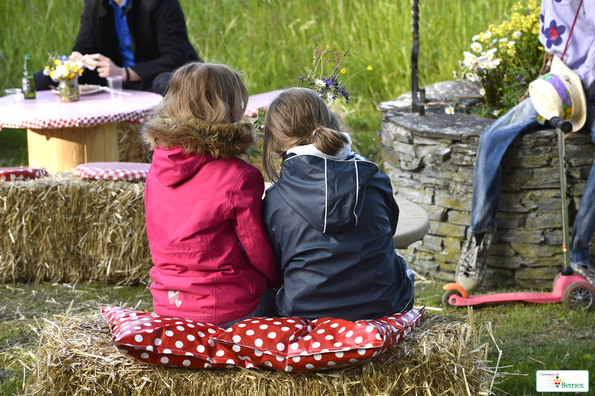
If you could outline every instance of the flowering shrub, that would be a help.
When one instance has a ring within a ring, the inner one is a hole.
[[[50,76],[54,81],[65,80],[71,80],[83,74],[84,66],[82,62],[76,62],[69,60],[67,56],[63,55],[49,54],[49,58],[47,64],[44,69],[44,75]]]
[[[478,92],[485,100],[485,105],[478,108],[476,112],[484,116],[498,116],[515,106],[526,91],[529,83],[538,77],[543,61],[544,52],[539,40],[539,25],[540,5],[538,0],[520,1],[514,5],[510,20],[489,24],[488,29],[472,38],[471,51],[465,51],[463,60],[459,62],[464,78],[476,84]]]

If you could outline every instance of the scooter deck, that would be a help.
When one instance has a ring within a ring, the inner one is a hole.
[[[456,290],[463,295],[461,296],[454,294],[449,297],[449,303],[453,306],[471,306],[492,303],[519,302],[542,303],[557,303],[562,302],[565,289],[575,282],[589,282],[579,275],[571,275],[569,276],[561,276],[555,281],[553,292],[516,292],[500,293],[481,295],[468,296],[467,293],[461,293],[461,286],[453,283],[445,285],[443,288],[446,290]]]

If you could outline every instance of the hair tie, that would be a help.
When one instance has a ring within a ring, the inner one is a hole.
[[[316,129],[315,129],[312,134],[314,136],[316,132]]]

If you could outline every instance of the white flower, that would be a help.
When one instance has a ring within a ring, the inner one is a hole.
[[[453,71],[453,79],[457,79],[457,72],[455,71]]]
[[[486,40],[490,39],[492,35],[492,33],[490,31],[486,31],[486,32],[482,34],[482,38]]]
[[[332,106],[334,102],[335,98],[331,93],[328,93],[327,98],[327,100],[328,104]]]
[[[488,68],[488,62],[484,60],[484,61],[481,62],[479,66],[481,69],[485,69]]]
[[[453,115],[455,113],[454,108],[453,106],[449,106],[445,108],[445,112],[446,114]]]
[[[65,78],[68,76],[69,72],[67,68],[63,65],[57,65],[54,72],[54,78]]]
[[[326,84],[323,80],[319,79],[315,80],[315,85],[319,87],[321,87],[321,88],[326,86]]]
[[[493,39],[491,43],[491,45],[494,45],[497,41],[497,39]]]
[[[481,90],[480,88],[479,94],[483,96],[484,96],[486,92],[484,88],[482,88]]]
[[[513,37],[517,39],[521,37],[522,35],[523,34],[519,31],[515,31],[513,34]]]
[[[495,110],[491,113],[495,116],[498,116],[499,111],[497,110]]]
[[[473,50],[478,53],[482,51],[482,47],[480,43],[476,42],[475,42],[471,44],[472,51]]]
[[[515,45],[515,41],[510,41],[509,40],[508,45],[509,48],[514,46]]]
[[[473,40],[474,42],[478,40],[479,38],[479,36],[478,35],[474,35],[472,38],[472,42]]]
[[[466,78],[472,81],[476,80],[475,79],[475,75],[472,73],[466,73]]]

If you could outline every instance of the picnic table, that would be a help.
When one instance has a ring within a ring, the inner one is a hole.
[[[119,161],[117,123],[123,122],[140,123],[147,117],[161,100],[162,96],[151,92],[124,90],[124,94],[113,94],[103,91],[88,95],[81,95],[80,101],[67,103],[60,101],[59,95],[50,91],[38,91],[36,99],[26,100],[20,95],[11,95],[0,98],[0,128],[27,128],[29,166],[33,168],[45,168],[51,173],[71,171],[80,163]]]

